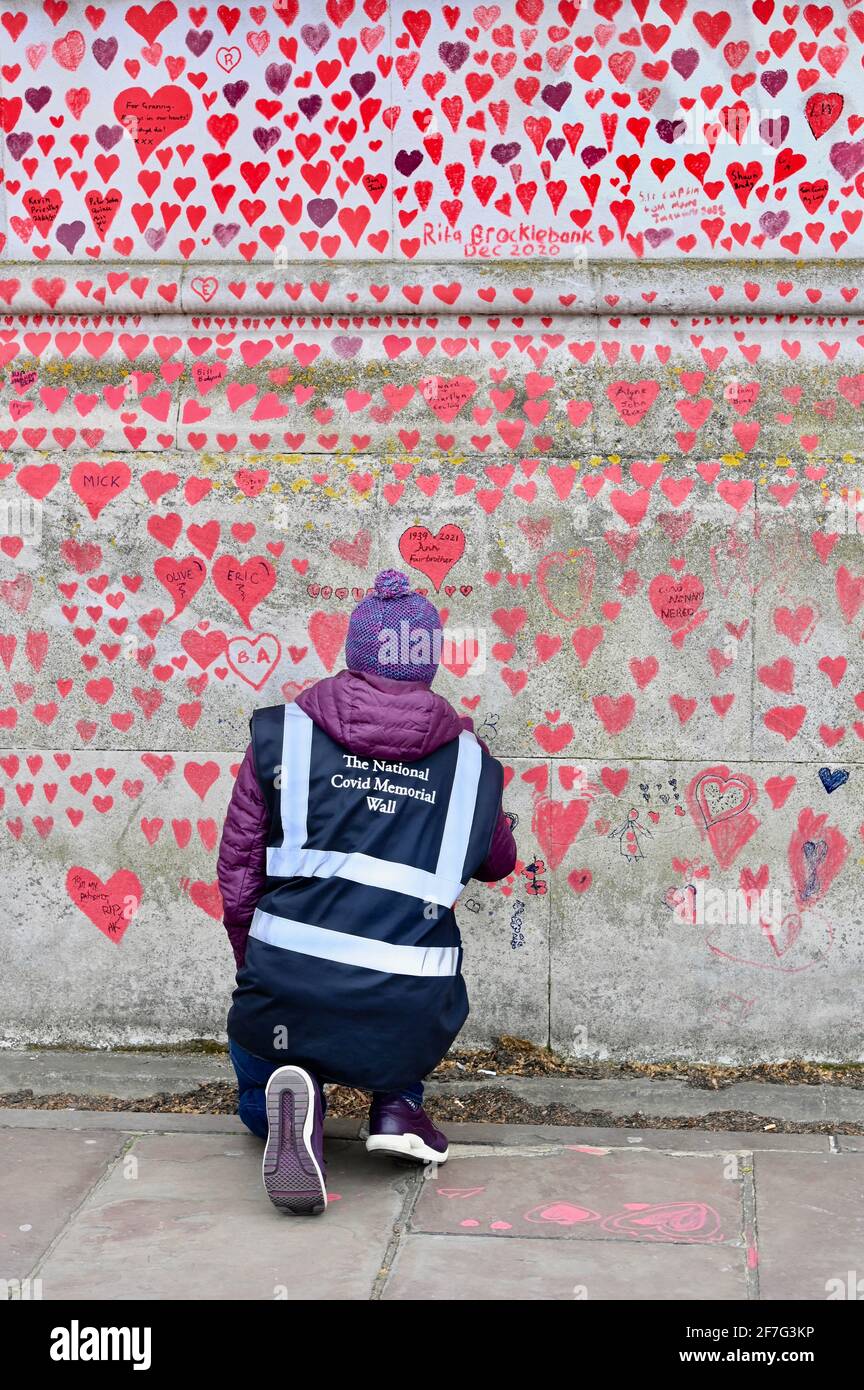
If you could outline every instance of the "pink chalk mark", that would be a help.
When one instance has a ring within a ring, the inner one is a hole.
[[[660,1241],[716,1242],[720,1237],[720,1223],[718,1213],[709,1205],[696,1201],[686,1201],[655,1204],[625,1204],[621,1211],[606,1218],[602,1224],[602,1229],[637,1239]]]
[[[481,1223],[477,1220],[468,1218],[470,1219],[465,1219],[460,1222],[460,1226],[464,1227],[477,1228]]]
[[[569,1150],[595,1156],[605,1156],[609,1154],[610,1150],[606,1148],[595,1147],[584,1145],[570,1145],[564,1147]]]
[[[531,1222],[549,1222],[565,1226],[600,1220],[600,1214],[567,1201],[558,1201],[533,1208],[524,1214],[524,1220]]]
[[[504,1221],[497,1221],[490,1224],[490,1230],[508,1230],[512,1229],[512,1224]]]
[[[747,1250],[747,1267],[753,1269],[757,1267],[759,1263],[758,1251],[756,1247],[751,1245]]]

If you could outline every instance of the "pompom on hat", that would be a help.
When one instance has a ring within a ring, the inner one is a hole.
[[[386,569],[377,574],[372,591],[355,608],[350,618],[346,642],[346,665],[354,672],[366,672],[393,679],[431,684],[437,671],[441,643],[442,625],[437,609],[426,598],[412,591],[408,575],[394,569]]]

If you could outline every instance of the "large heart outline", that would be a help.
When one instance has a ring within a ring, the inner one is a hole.
[[[552,552],[543,557],[538,566],[536,580],[538,589],[549,611],[566,622],[575,623],[586,611],[591,601],[596,575],[597,563],[593,552],[587,547],[581,547],[567,552]],[[565,613],[553,600],[548,590],[547,576],[553,568],[559,569],[568,564],[582,560],[577,578],[577,588],[581,601],[575,612]]]

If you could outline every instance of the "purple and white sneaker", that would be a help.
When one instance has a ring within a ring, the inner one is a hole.
[[[449,1148],[446,1136],[434,1126],[421,1106],[413,1104],[402,1096],[373,1101],[370,1111],[369,1135],[366,1141],[367,1151],[426,1162],[444,1163],[448,1158]]]
[[[310,1073],[297,1066],[283,1066],[272,1073],[266,1087],[266,1105],[269,1127],[262,1168],[264,1186],[271,1201],[278,1209],[296,1214],[318,1214],[326,1209],[327,1199],[324,1175],[322,1098],[318,1082]]]

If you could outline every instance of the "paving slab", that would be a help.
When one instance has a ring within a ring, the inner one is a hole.
[[[209,1299],[369,1299],[401,1206],[407,1178],[401,1169],[376,1163],[357,1146],[336,1142],[326,1152],[331,1208],[322,1221],[275,1214],[260,1184],[260,1157],[264,1147],[250,1136],[149,1135],[141,1137],[87,1202],[39,1270],[45,1299],[86,1298],[117,1300],[148,1299],[186,1300]]]
[[[855,1282],[864,1275],[864,1158],[854,1152],[818,1156],[759,1153],[755,1158],[756,1210],[758,1237],[760,1298],[784,1300],[825,1300],[833,1289],[848,1288],[850,1272]]]
[[[733,1167],[734,1177],[725,1177],[731,1166],[720,1157],[671,1156],[655,1152],[606,1151],[577,1145],[543,1156],[500,1157],[493,1153],[452,1159],[431,1181],[425,1182],[412,1219],[412,1230],[441,1233],[492,1234],[505,1237],[588,1239],[624,1242],[740,1243],[742,1235],[740,1164]]]
[[[864,1270],[864,1140],[816,1135],[745,1134],[507,1125],[449,1125],[452,1153],[447,1167],[425,1170],[366,1155],[356,1120],[328,1122],[326,1148],[331,1207],[320,1221],[286,1217],[273,1212],[260,1184],[261,1145],[228,1116],[11,1110],[0,1115],[0,1280],[40,1279],[42,1298],[282,1300],[395,1300],[798,1299],[851,1298]],[[755,1228],[747,1189],[755,1184]]]
[[[492,1236],[451,1236],[410,1234],[401,1247],[382,1296],[385,1301],[414,1300],[566,1301],[571,1300],[744,1300],[747,1296],[744,1252],[722,1246],[630,1244],[625,1260],[620,1249],[602,1241],[558,1242],[554,1244],[519,1237],[503,1242]]]
[[[125,1142],[125,1135],[97,1130],[81,1133],[51,1129],[40,1132],[37,1142],[28,1130],[2,1129],[0,1133],[0,1280],[24,1279],[62,1230],[70,1214],[76,1210],[102,1176],[106,1167],[120,1152]]]

